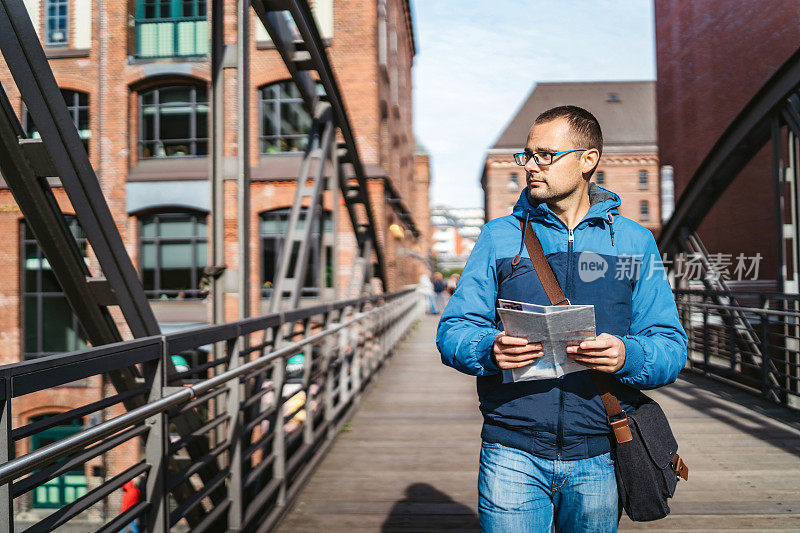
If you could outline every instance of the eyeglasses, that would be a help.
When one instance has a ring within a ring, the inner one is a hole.
[[[572,149],[556,152],[534,152],[526,151],[513,154],[516,163],[520,166],[525,166],[532,157],[535,163],[540,166],[545,166],[553,164],[554,157],[577,151],[587,151],[590,149]]]

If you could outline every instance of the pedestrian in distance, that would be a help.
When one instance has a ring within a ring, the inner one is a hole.
[[[436,341],[444,364],[476,377],[483,422],[478,482],[480,524],[484,532],[615,532],[622,512],[616,483],[613,439],[603,404],[588,371],[572,371],[558,378],[513,382],[510,369],[526,367],[543,356],[541,341],[506,335],[496,311],[498,298],[543,305],[552,305],[527,253],[522,227],[532,227],[569,303],[594,305],[597,339],[567,348],[567,357],[585,367],[612,376],[616,396],[626,412],[638,408],[642,389],[653,389],[673,382],[685,364],[687,340],[652,232],[619,214],[620,196],[589,181],[601,158],[603,143],[600,125],[591,112],[575,106],[559,106],[541,114],[530,129],[524,151],[515,155],[515,161],[526,169],[526,185],[511,215],[492,220],[483,229],[465,266],[457,288],[439,322]],[[586,261],[593,261],[602,268],[581,268]],[[629,259],[636,268],[625,267]]]
[[[455,291],[460,275],[454,272],[448,279],[446,287],[447,294],[451,296]]]
[[[437,271],[434,275],[433,287],[435,293],[437,313],[441,313],[443,311],[445,304],[445,293],[446,285],[443,279],[442,273]]]
[[[141,499],[141,494],[135,480],[130,480],[122,486],[123,492],[120,513],[121,514],[137,504]],[[127,533],[139,533],[139,523],[137,518],[121,529],[121,531]]]
[[[430,271],[428,271],[420,275],[418,289],[425,297],[428,305],[428,314],[437,314],[437,309],[434,288],[430,275]]]

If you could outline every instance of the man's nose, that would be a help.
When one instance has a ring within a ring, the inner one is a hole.
[[[534,158],[532,156],[526,163],[524,167],[525,170],[530,173],[536,172],[541,170],[541,168],[535,162]]]

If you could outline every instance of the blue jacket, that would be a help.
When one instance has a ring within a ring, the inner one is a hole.
[[[483,422],[482,439],[518,448],[544,458],[568,460],[595,456],[611,450],[609,427],[603,405],[587,371],[572,372],[557,379],[511,382],[492,359],[492,344],[503,327],[496,311],[498,298],[548,305],[549,301],[528,256],[519,221],[529,219],[566,297],[574,304],[594,304],[597,335],[605,331],[623,339],[626,355],[624,366],[615,374],[619,383],[615,391],[625,411],[637,408],[640,397],[639,389],[651,389],[673,382],[686,362],[687,337],[679,321],[673,294],[665,275],[653,233],[637,223],[619,215],[620,197],[590,182],[588,213],[571,232],[545,202],[532,205],[525,190],[511,214],[486,223],[471,253],[457,287],[443,313],[437,330],[437,345],[444,364],[476,377]],[[523,258],[515,267],[511,262],[517,253]]]

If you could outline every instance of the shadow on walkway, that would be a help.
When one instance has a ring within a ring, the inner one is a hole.
[[[800,424],[796,413],[787,408],[770,403],[755,395],[713,379],[689,372],[682,372],[678,384],[658,389],[658,393],[682,403],[743,433],[747,434],[795,455],[800,456]]]
[[[395,502],[380,530],[384,533],[388,533],[404,531],[425,532],[452,531],[480,531],[477,514],[469,507],[454,501],[450,496],[425,483],[415,483],[406,487],[404,499]]]

